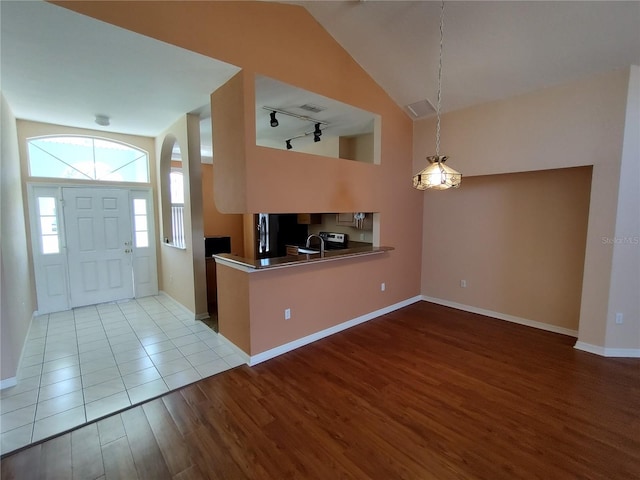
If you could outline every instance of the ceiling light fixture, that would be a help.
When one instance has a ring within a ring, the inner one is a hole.
[[[321,133],[319,134],[315,132],[313,132],[314,138],[314,142],[320,142],[321,140]]]
[[[279,122],[278,121],[276,118],[276,112],[274,111],[272,111],[270,115],[270,125],[271,127],[275,127],[279,126]]]
[[[458,188],[461,182],[462,174],[444,164],[448,157],[440,154],[440,123],[442,76],[443,38],[444,0],[441,3],[440,26],[439,62],[438,77],[438,87],[436,113],[437,116],[435,156],[428,156],[429,165],[418,173],[413,176],[413,187],[419,190],[433,189],[438,190],[444,190],[450,188]]]
[[[110,124],[110,120],[109,116],[100,114],[96,114],[95,117],[95,123],[101,126],[109,126]]]
[[[320,128],[321,123],[316,123],[315,126],[314,135],[319,137],[320,136],[322,135],[322,132]]]
[[[286,149],[289,150],[291,150],[293,148],[291,144],[291,139],[289,139],[285,141],[286,145]]]
[[[271,112],[272,119],[275,118],[275,113],[292,117],[296,118],[303,121],[310,122],[315,124],[318,123],[321,125],[329,126],[329,123],[324,121],[312,118],[304,115],[300,115],[295,113],[280,109],[268,106],[263,106],[262,108]]]

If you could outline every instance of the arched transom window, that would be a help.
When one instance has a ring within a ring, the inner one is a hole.
[[[149,164],[147,152],[123,143],[105,139],[81,136],[48,136],[28,139],[29,172],[31,177],[40,177],[113,182],[128,182],[149,183]]]

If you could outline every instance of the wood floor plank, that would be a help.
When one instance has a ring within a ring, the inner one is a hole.
[[[198,409],[192,409],[181,394],[189,389],[182,389],[184,390],[171,393],[162,397],[162,400],[176,425],[182,435],[186,435],[191,432],[199,428],[202,424]]]
[[[187,469],[192,466],[189,449],[185,445],[183,436],[181,434],[161,399],[157,399],[143,405],[143,410],[147,418],[156,440],[164,458],[170,473],[175,475]]]
[[[219,436],[216,431],[207,426],[200,426],[185,436],[185,440],[189,444],[192,451],[194,463],[198,465],[202,471],[207,473],[208,477],[215,480],[219,479],[240,480],[253,477],[247,477],[240,468],[234,461],[230,454],[225,442]]]
[[[71,434],[68,433],[51,440],[42,445],[42,464],[47,466],[43,471],[44,475],[43,478],[49,480],[67,479],[72,477],[72,461]]]
[[[3,480],[40,480],[43,468],[46,469],[46,465],[41,462],[41,444],[36,446],[23,450],[9,456],[4,457],[0,462],[0,478]]]
[[[85,447],[88,458],[95,458],[95,444],[101,440],[107,471],[112,465],[130,472],[132,461],[140,478],[211,479],[433,479],[442,480],[581,479],[623,480],[640,479],[640,359],[608,359],[573,349],[575,339],[424,302],[420,302],[252,367],[242,366],[204,380],[122,413],[122,420],[103,420],[88,438],[94,447]],[[2,478],[43,478],[47,468],[65,470],[65,440],[55,439],[2,458]],[[71,433],[72,463],[76,460],[76,441],[77,431]],[[131,460],[123,466],[116,459],[127,457],[127,444]]]
[[[136,468],[139,477],[143,479],[152,479],[157,480],[168,479],[172,476],[167,466],[161,451],[141,406],[138,406],[121,413],[122,418]]]
[[[173,476],[173,480],[208,480],[209,476],[203,472],[197,464],[195,464],[185,470]]]
[[[126,434],[120,414],[115,414],[97,422],[101,445],[105,445],[127,435]]]
[[[116,479],[127,480],[135,480],[139,478],[133,458],[127,436],[124,436],[102,446],[105,474],[106,478],[116,480]]]
[[[71,449],[72,471],[73,479],[81,480],[90,478],[94,479],[104,474],[104,468],[102,458],[102,452],[100,444],[99,435],[96,423],[92,423],[71,432]]]

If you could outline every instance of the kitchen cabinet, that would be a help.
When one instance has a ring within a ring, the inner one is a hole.
[[[337,213],[336,216],[336,224],[340,226],[348,226],[352,227],[355,225],[354,214],[355,213]]]
[[[322,215],[319,213],[297,213],[297,223],[306,225],[317,224],[322,224]]]

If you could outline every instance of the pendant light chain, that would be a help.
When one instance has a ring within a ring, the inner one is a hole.
[[[441,122],[440,118],[441,104],[442,76],[442,69],[443,47],[443,32],[444,10],[444,0],[442,0],[441,4],[440,23],[440,32],[439,55],[438,83],[437,102],[436,115],[437,113],[436,140],[436,145],[435,150],[436,154],[439,158],[440,142],[440,126]]]
[[[440,22],[439,27],[440,33],[437,96],[437,104],[435,108],[437,116],[436,135],[435,156],[427,156],[428,166],[413,176],[413,187],[419,190],[433,189],[436,190],[445,190],[451,188],[458,188],[461,182],[462,175],[452,168],[444,164],[449,157],[440,155],[441,111],[442,87],[442,73],[443,53],[444,31],[444,0],[441,3]]]

